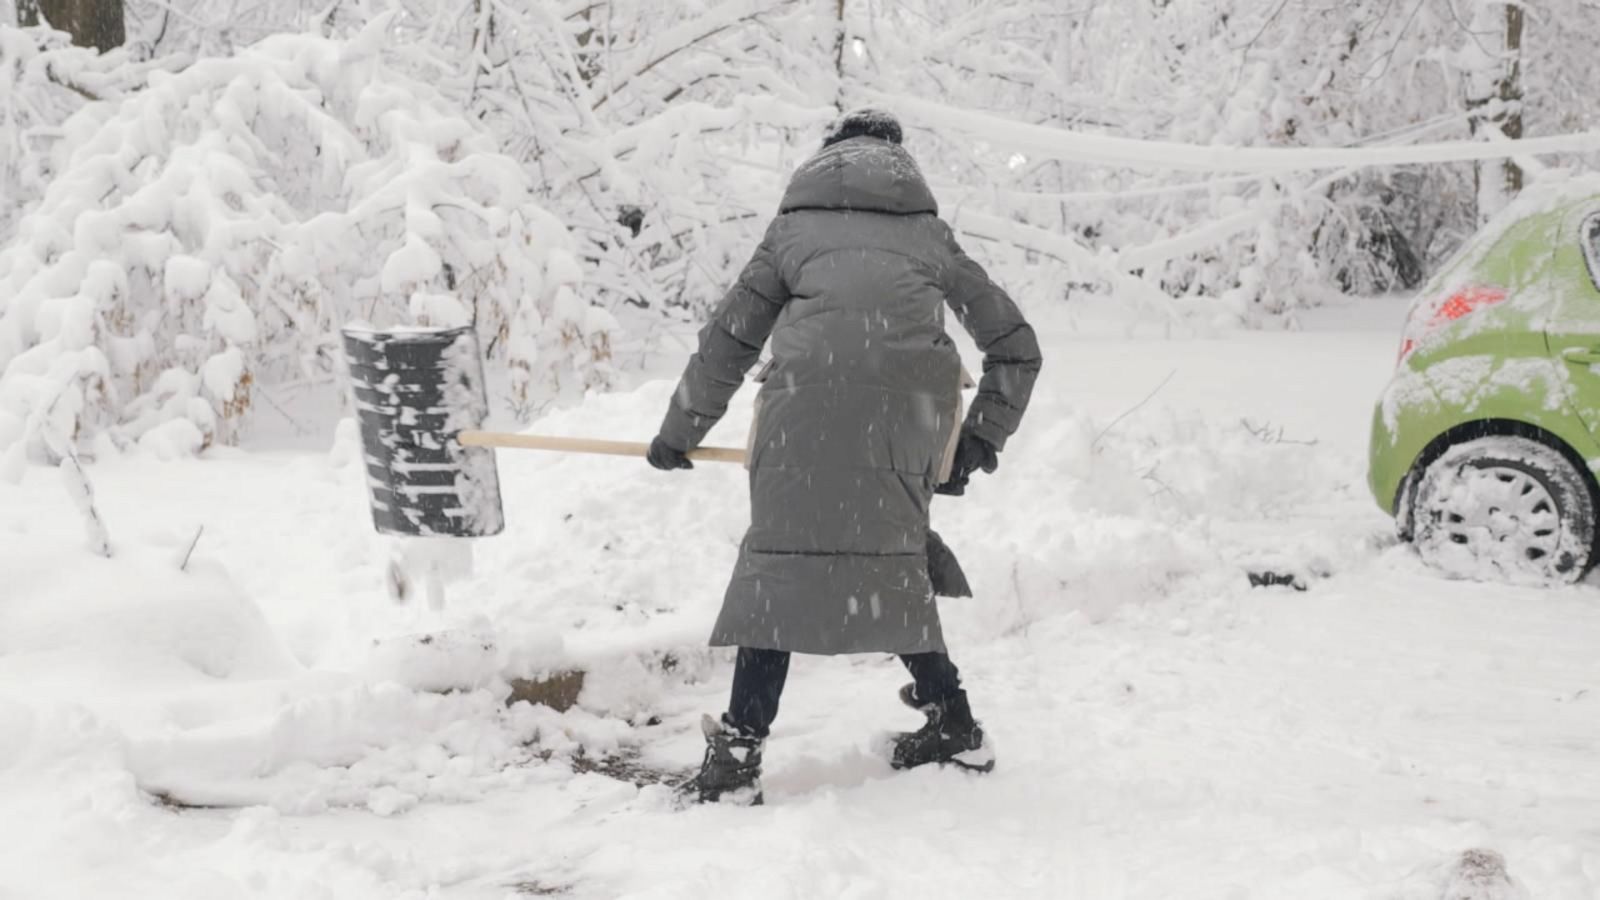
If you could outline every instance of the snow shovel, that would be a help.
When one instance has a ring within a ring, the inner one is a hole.
[[[476,334],[472,328],[375,330],[353,325],[342,330],[362,442],[374,524],[379,533],[407,536],[477,537],[498,534],[505,526],[493,447],[500,447],[639,457],[646,456],[649,444],[479,431],[488,411],[484,375]],[[702,448],[688,454],[693,461],[745,462],[744,449]]]

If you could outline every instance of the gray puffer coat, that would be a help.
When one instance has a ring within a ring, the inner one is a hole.
[[[680,450],[696,447],[721,416],[770,336],[772,361],[764,372],[750,457],[752,519],[710,643],[823,654],[944,651],[944,640],[928,572],[929,504],[950,455],[961,416],[961,362],[944,326],[944,306],[951,308],[985,354],[984,373],[964,426],[1001,449],[1023,415],[1042,361],[1035,335],[1013,302],[957,244],[911,155],[898,145],[861,136],[826,147],[797,171],[762,242],[704,329],[667,412],[660,434]]]

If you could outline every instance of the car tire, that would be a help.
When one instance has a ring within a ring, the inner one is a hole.
[[[1451,577],[1519,584],[1567,584],[1581,580],[1594,561],[1596,499],[1591,479],[1556,448],[1526,437],[1494,436],[1467,441],[1450,447],[1423,470],[1406,516],[1418,554],[1430,565]]]

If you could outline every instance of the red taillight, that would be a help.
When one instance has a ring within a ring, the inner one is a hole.
[[[1404,337],[1397,358],[1397,365],[1402,362],[1416,347],[1416,341],[1409,337]]]
[[[1446,299],[1437,309],[1430,324],[1437,325],[1449,321],[1455,321],[1481,308],[1503,302],[1508,296],[1506,290],[1496,287],[1469,287],[1457,292]]]
[[[1402,342],[1397,358],[1397,365],[1413,352],[1424,337],[1446,324],[1459,320],[1480,309],[1502,303],[1509,295],[1504,288],[1489,286],[1470,286],[1461,289],[1439,301],[1419,301],[1411,310],[1403,333]]]

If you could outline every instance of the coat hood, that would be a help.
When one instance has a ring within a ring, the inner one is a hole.
[[[937,213],[937,204],[913,158],[902,146],[869,137],[856,137],[828,146],[801,165],[792,178],[780,206],[780,213],[803,209],[867,211],[896,214]]]

